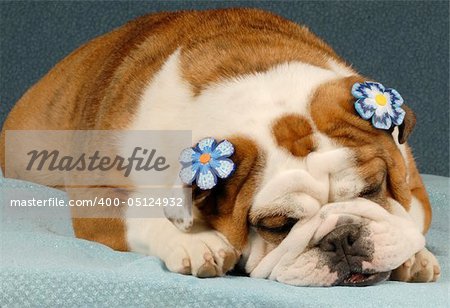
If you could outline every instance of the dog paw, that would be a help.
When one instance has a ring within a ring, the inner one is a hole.
[[[440,267],[438,262],[435,256],[428,250],[424,248],[409,259],[405,262],[398,268],[393,271],[391,275],[391,280],[394,280],[408,282],[432,282],[437,281],[440,275]]]
[[[170,242],[172,250],[164,260],[167,267],[170,271],[188,275],[190,274],[199,277],[214,277],[223,275],[232,269],[238,261],[240,256],[233,246],[220,234],[215,231],[210,230],[197,233],[186,233],[180,234]]]

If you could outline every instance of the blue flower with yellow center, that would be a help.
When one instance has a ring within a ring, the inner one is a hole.
[[[354,105],[357,112],[363,119],[367,120],[371,119],[374,127],[387,130],[391,128],[392,125],[397,126],[403,123],[405,112],[401,107],[404,101],[400,94],[395,89],[385,88],[382,84],[375,82],[369,82],[367,81],[362,83],[355,83],[352,88],[352,94],[357,100]]]
[[[217,183],[218,178],[224,179],[229,177],[235,169],[235,165],[232,160],[228,158],[234,153],[234,147],[229,141],[224,140],[219,143],[213,138],[208,137],[203,139],[194,147],[184,149],[181,153],[179,160],[182,165],[182,169],[179,174],[183,183],[191,185],[194,181],[200,189],[205,190],[213,188]]]

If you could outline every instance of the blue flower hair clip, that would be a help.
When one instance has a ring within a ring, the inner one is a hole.
[[[182,169],[179,174],[183,183],[191,185],[194,181],[200,189],[205,190],[213,188],[217,183],[217,178],[225,179],[231,175],[235,169],[235,163],[229,158],[234,152],[234,147],[229,141],[224,140],[219,143],[213,138],[208,137],[203,139],[194,147],[184,149],[181,153],[179,160],[182,165]]]
[[[386,130],[390,129],[392,125],[396,126],[401,125],[405,117],[405,112],[401,107],[404,101],[400,94],[394,89],[386,88],[380,83],[367,81],[362,83],[355,83],[352,88],[352,94],[357,100],[354,105],[356,110],[361,117],[366,120],[372,119],[373,126],[377,128]]]

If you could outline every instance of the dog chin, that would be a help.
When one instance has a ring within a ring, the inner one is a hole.
[[[292,229],[286,238],[276,247],[269,249],[259,241],[254,239],[247,260],[246,268],[251,277],[266,278],[292,285],[301,286],[331,286],[335,285],[358,286],[371,285],[388,279],[391,271],[399,266],[418,251],[424,247],[425,241],[421,232],[410,219],[391,214],[377,204],[365,199],[358,199],[352,202],[342,202],[324,205],[314,217],[303,223],[299,221]],[[260,253],[267,250],[271,250],[267,253]]]

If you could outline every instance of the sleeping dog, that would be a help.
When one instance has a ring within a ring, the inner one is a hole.
[[[253,9],[227,9],[221,10],[162,13],[143,16],[89,42],[76,50],[59,63],[19,100],[4,123],[1,140],[0,160],[5,171],[5,134],[9,130],[191,130],[193,148],[186,150],[180,159],[197,157],[198,170],[188,165],[182,173],[186,186],[192,187],[193,215],[188,211],[167,211],[166,218],[137,218],[122,210],[119,217],[88,218],[72,217],[76,237],[99,242],[120,251],[135,251],[161,258],[170,271],[202,277],[220,276],[235,268],[240,268],[253,277],[266,278],[298,286],[366,285],[388,279],[413,282],[435,282],[440,273],[439,265],[432,253],[425,248],[424,236],[431,224],[431,208],[427,194],[406,141],[415,124],[415,117],[397,91],[360,75],[325,43],[306,28],[267,12]],[[124,199],[143,194],[131,178],[127,188],[105,187],[106,195]],[[213,149],[227,155],[228,169],[211,171]],[[13,166],[11,176],[42,183],[42,176],[22,172]],[[120,143],[112,150],[120,153]]]

